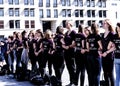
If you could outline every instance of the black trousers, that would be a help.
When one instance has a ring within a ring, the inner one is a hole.
[[[81,54],[79,50],[78,52],[75,53],[75,59],[76,69],[76,73],[75,77],[76,75],[75,80],[76,83],[74,84],[78,85],[79,76],[80,74],[80,86],[84,86],[85,74],[85,59],[84,54]]]
[[[53,55],[53,67],[55,71],[55,74],[58,80],[61,82],[61,78],[64,68],[64,53],[62,52],[58,52],[56,51]]]
[[[88,75],[89,86],[99,86],[100,82],[100,78],[101,66],[101,58],[98,56],[91,55],[87,55],[86,64],[86,68]]]
[[[66,65],[69,75],[70,79],[70,83],[75,83],[75,64],[74,51],[72,50],[65,50],[64,55],[64,57]]]
[[[15,72],[14,71],[14,63],[13,65],[14,61],[14,52],[12,50],[10,53],[11,64],[10,62],[9,66],[11,70],[11,73]]]
[[[114,81],[113,71],[114,67],[114,57],[113,59],[112,54],[110,55],[109,53],[106,57],[102,57],[102,65],[104,74],[105,82],[106,82],[106,86],[115,86],[113,85],[115,84]],[[112,85],[110,85],[110,84],[111,84]]]

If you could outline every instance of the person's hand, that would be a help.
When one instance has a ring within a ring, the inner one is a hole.
[[[105,57],[107,56],[107,53],[105,52],[100,56]]]
[[[86,51],[83,49],[81,49],[81,53],[84,54]]]
[[[39,53],[35,52],[35,56],[38,56],[38,54]]]

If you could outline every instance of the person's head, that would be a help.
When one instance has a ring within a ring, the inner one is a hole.
[[[94,21],[91,26],[91,30],[92,34],[98,34],[98,27],[96,23]]]
[[[114,32],[113,29],[112,25],[109,19],[107,19],[103,21],[103,27],[106,31],[107,30],[111,32]]]
[[[118,34],[119,36],[120,32],[120,23],[117,23],[116,28],[116,34]]]
[[[12,42],[13,40],[13,36],[8,36],[8,42]]]
[[[71,28],[73,25],[73,21],[71,20],[67,20],[66,23],[66,27],[67,29],[71,29]]]
[[[27,32],[25,30],[21,33],[22,37],[22,38],[27,37]]]
[[[16,30],[14,33],[13,31],[13,37],[16,38],[17,34]]]
[[[84,31],[85,36],[87,36],[91,34],[90,30],[88,28],[90,27],[86,27],[85,26]]]
[[[45,34],[45,38],[50,39],[52,38],[52,32],[50,30],[46,30]]]
[[[63,34],[63,27],[62,26],[58,26],[56,30],[56,33],[59,34]]]
[[[43,38],[43,32],[42,34],[41,30],[37,29],[39,30],[36,30],[35,35],[35,37],[39,38]]]
[[[31,30],[28,35],[28,37],[29,39],[34,38],[34,34],[33,30]]]
[[[80,24],[78,27],[78,33],[83,33],[83,25]]]

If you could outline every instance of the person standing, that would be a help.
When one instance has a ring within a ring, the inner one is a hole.
[[[75,85],[78,85],[79,75],[80,73],[80,86],[84,86],[85,74],[85,61],[84,52],[82,52],[82,49],[84,49],[85,35],[84,37],[83,30],[83,26],[81,25],[79,25],[78,30],[78,32],[75,36],[75,44],[74,42],[75,48],[75,58],[76,70],[75,81],[76,81]]]
[[[114,78],[113,74],[114,64],[114,56],[113,52],[115,49],[115,47],[113,43],[113,35],[114,37],[112,25],[109,19],[105,19],[107,20],[104,20],[103,27],[105,30],[104,34],[102,36],[102,43],[103,47],[102,54],[102,64],[104,76],[105,80],[106,86],[114,86]]]
[[[62,26],[58,26],[56,30],[56,34],[54,38],[54,42],[55,48],[53,56],[54,56],[53,62],[53,66],[55,71],[55,74],[58,80],[59,84],[59,86],[63,86],[62,85],[61,77],[63,72],[64,66],[64,51],[62,47],[62,44],[61,39],[64,37],[63,32],[63,27]]]
[[[120,86],[120,23],[117,23],[116,31],[116,35],[115,33],[113,41],[115,45],[115,49],[116,47],[114,54],[115,52],[115,60],[114,58],[115,67],[116,75],[115,86]]]
[[[74,59],[75,61],[74,54],[74,47],[72,46],[73,44],[74,39],[75,41],[75,35],[76,33],[73,29],[72,31],[73,21],[66,21],[66,27],[68,31],[65,33],[65,36],[63,40],[62,41],[62,47],[64,48],[65,52],[64,53],[64,57],[66,64],[67,69],[69,74],[70,79],[70,83],[67,85],[65,86],[70,86],[75,84],[75,66],[74,62],[75,64]]]

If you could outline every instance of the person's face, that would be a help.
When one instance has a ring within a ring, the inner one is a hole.
[[[62,33],[63,33],[64,29],[62,27],[58,30]]]
[[[103,27],[104,29],[108,29],[109,26],[107,22],[105,20],[103,23]]]
[[[71,25],[70,23],[66,22],[66,28],[69,29],[70,29]]]
[[[87,37],[89,34],[90,34],[88,30],[86,29],[85,28],[84,32]]]
[[[117,26],[117,32],[120,33],[120,27]]]

